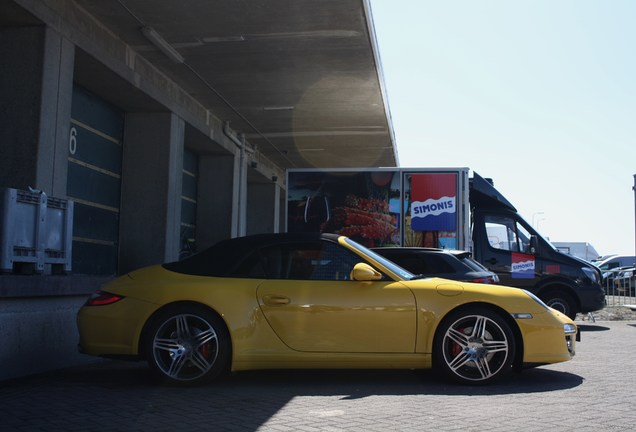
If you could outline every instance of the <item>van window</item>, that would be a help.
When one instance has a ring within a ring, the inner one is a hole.
[[[530,241],[531,235],[525,228],[511,217],[494,215],[485,215],[485,223],[486,231],[489,243],[492,248],[515,252],[529,253],[530,249]]]

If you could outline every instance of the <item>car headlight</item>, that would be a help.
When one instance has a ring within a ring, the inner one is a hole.
[[[568,323],[564,323],[564,328],[565,338],[568,351],[572,356],[575,355],[574,349],[575,345],[574,340],[580,341],[580,333],[578,333],[576,325]]]
[[[576,326],[572,324],[567,323],[565,324],[564,325],[564,331],[566,335],[572,335],[577,333],[577,328]]]
[[[593,282],[595,283],[599,283],[598,273],[592,269],[587,267],[582,267],[581,269],[586,276]]]

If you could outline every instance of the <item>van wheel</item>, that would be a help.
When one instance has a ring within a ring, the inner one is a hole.
[[[567,316],[574,321],[577,313],[576,308],[576,304],[572,296],[565,292],[560,290],[551,291],[541,296],[541,299],[550,307],[562,313]]]

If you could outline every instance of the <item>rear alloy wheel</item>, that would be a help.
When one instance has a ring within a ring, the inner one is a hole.
[[[451,380],[463,384],[489,384],[499,379],[511,371],[515,353],[515,340],[509,324],[497,313],[484,308],[474,308],[452,313],[441,323],[436,335],[434,353],[435,366],[446,374]]]
[[[179,384],[195,384],[208,381],[218,376],[225,371],[230,356],[229,339],[224,325],[218,317],[206,309],[197,307],[180,306],[166,311],[155,318],[149,328],[146,348],[147,358],[151,368],[162,378],[169,382]]]

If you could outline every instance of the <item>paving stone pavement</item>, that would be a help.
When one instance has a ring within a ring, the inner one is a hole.
[[[4,382],[0,382],[0,431],[272,431],[276,432],[299,431],[509,431],[632,431],[636,429],[636,368],[634,364],[636,349],[636,321],[578,321],[582,328],[582,338],[573,361],[524,371],[499,384],[485,387],[466,387],[446,383],[430,371],[417,374],[411,371],[255,371],[236,373],[218,383],[191,388],[170,387],[154,382],[144,363],[109,361]]]

